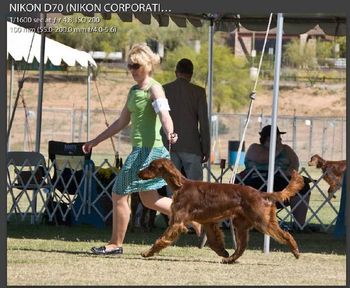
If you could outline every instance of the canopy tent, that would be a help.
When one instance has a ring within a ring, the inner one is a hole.
[[[80,65],[80,66],[88,69],[87,106],[87,112],[88,116],[87,127],[88,135],[89,133],[89,116],[90,110],[89,106],[90,98],[91,84],[90,77],[91,79],[90,67],[97,67],[96,63],[90,54],[86,52],[77,50],[49,38],[45,37],[45,47],[44,52],[41,56],[42,39],[41,35],[36,33],[29,29],[17,25],[7,21],[7,58],[12,57],[12,61],[11,70],[13,71],[14,61],[24,61],[28,63],[33,63],[34,59],[40,64],[50,62],[54,65],[58,66],[63,62],[70,66]],[[36,147],[39,147],[38,152],[40,149],[40,140],[41,120],[43,73],[40,73],[39,78],[39,91],[37,112],[37,116]],[[9,148],[10,134],[17,103],[16,100],[11,118],[9,116],[8,137],[8,146]],[[11,73],[10,85],[9,108],[9,112],[12,109],[11,102],[13,91],[13,74]]]
[[[195,27],[201,27],[207,21],[214,21],[216,24],[216,31],[232,31],[239,26],[243,26],[249,30],[260,31],[265,31],[267,23],[269,18],[269,14],[249,14],[227,13],[165,13],[115,13],[123,22],[131,22],[135,19],[139,20],[142,24],[151,25],[152,18],[157,21],[160,27],[168,27],[170,20],[180,27],[185,27],[189,24]],[[321,13],[307,14],[283,13],[284,22],[283,29],[286,34],[301,34],[306,32],[318,25],[326,34],[331,35],[346,36],[346,18],[345,14],[333,14]],[[100,13],[104,19],[111,19],[111,13]],[[277,19],[275,16],[271,24],[271,28],[277,27]],[[88,16],[94,16],[90,12],[83,15]],[[70,15],[73,13],[64,13]]]
[[[268,14],[252,15],[229,13],[204,13],[200,14],[194,13],[116,13],[122,21],[131,22],[135,18],[139,20],[142,24],[150,25],[152,17],[158,22],[159,26],[165,27],[169,25],[170,18],[178,27],[186,27],[189,23],[196,27],[201,27],[205,21],[209,21],[210,25],[209,27],[208,80],[208,105],[209,117],[211,118],[213,72],[213,36],[215,31],[225,31],[230,32],[239,27],[244,27],[249,30],[262,31],[266,30],[269,17]],[[293,34],[301,34],[306,32],[318,25],[326,34],[331,35],[343,36],[346,35],[346,18],[345,14],[328,14],[324,13],[308,14],[283,14],[279,13],[278,17],[274,17],[270,28],[277,27],[275,63],[274,80],[272,124],[272,132],[270,144],[270,163],[268,181],[268,192],[273,186],[273,175],[276,135],[275,130],[277,121],[279,84],[279,74],[281,62],[281,42],[283,32]],[[111,13],[101,13],[104,19],[111,19]],[[265,241],[264,249],[266,253],[269,245],[269,241]],[[89,13],[84,16],[94,16],[94,13]],[[210,172],[207,179],[210,180]],[[210,170],[210,161],[208,163]],[[69,15],[70,13],[64,13]]]
[[[40,45],[41,43],[40,34],[35,33],[30,30],[7,21],[7,58],[9,54],[15,61],[19,61],[23,60],[29,63],[33,63],[34,57],[40,64]],[[78,64],[86,69],[90,65],[97,67],[96,63],[89,53],[75,49],[56,41],[46,37],[46,44],[44,58],[44,63],[47,63],[48,59],[54,65],[59,65],[63,62],[70,66],[74,66]]]

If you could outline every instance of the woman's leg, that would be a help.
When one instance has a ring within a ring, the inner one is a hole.
[[[171,215],[171,209],[172,199],[167,197],[161,197],[157,191],[157,190],[152,190],[148,191],[140,192],[139,195],[142,202],[146,207],[160,212],[169,216]]]
[[[147,207],[151,209],[159,211],[161,213],[165,214],[169,216],[171,215],[171,209],[172,199],[167,197],[161,197],[157,191],[158,190],[149,190],[151,191],[147,191],[141,192],[139,193],[142,203]],[[199,223],[195,222],[191,222],[191,224],[196,233],[197,237],[201,235],[201,226]]]
[[[123,243],[130,217],[130,208],[128,202],[128,195],[119,195],[115,193],[112,193],[113,209],[113,214],[112,233],[110,241],[106,247],[110,248],[121,247]]]

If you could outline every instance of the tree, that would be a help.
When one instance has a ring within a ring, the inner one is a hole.
[[[52,38],[74,48],[86,51],[104,51],[106,52],[121,51],[125,52],[125,49],[132,44],[138,42],[145,42],[147,36],[143,32],[140,25],[134,22],[128,23],[121,20],[116,16],[114,14],[110,20],[105,20],[100,16],[96,16],[93,18],[84,16],[80,14],[76,14],[68,16],[63,16],[55,31],[52,35]],[[91,19],[99,19],[90,24]],[[65,33],[64,31],[71,31]]]
[[[333,56],[333,43],[328,41],[318,41],[317,43],[316,54],[318,61],[318,62],[320,65],[324,65],[326,59],[328,58],[332,58]]]
[[[299,68],[303,68],[307,69],[309,68],[313,68],[317,65],[316,58],[316,50],[314,46],[309,41],[303,45],[301,44],[299,39],[294,39],[284,45],[284,60],[287,65],[292,67]]]

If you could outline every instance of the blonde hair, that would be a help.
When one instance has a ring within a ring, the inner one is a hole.
[[[141,65],[145,67],[149,72],[153,72],[155,65],[156,65],[160,63],[160,59],[159,55],[154,53],[146,43],[141,43],[139,44],[134,44],[130,50],[128,56],[128,62],[136,63]]]

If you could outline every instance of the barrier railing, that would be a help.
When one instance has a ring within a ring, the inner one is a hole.
[[[7,218],[9,222],[13,219],[23,221],[30,217],[32,223],[39,223],[44,219],[57,223],[64,221],[81,223],[81,219],[88,217],[98,219],[102,224],[110,221],[112,214],[112,203],[111,192],[118,170],[105,159],[99,166],[95,166],[93,162],[80,163],[82,170],[72,166],[68,163],[61,164],[62,170],[57,172],[55,181],[53,181],[54,167],[54,162],[44,168],[42,175],[38,178],[39,165],[25,173],[21,173],[13,167],[11,161],[8,162],[7,173]],[[322,231],[327,231],[335,224],[338,214],[340,202],[340,197],[334,198],[327,193],[327,184],[322,179],[329,171],[315,177],[304,167],[298,172],[303,176],[310,179],[310,189],[303,195],[298,194],[300,199],[294,207],[286,206],[282,203],[282,208],[277,211],[281,224],[294,222],[302,231],[308,224],[319,224]],[[221,170],[213,165],[210,172],[206,166],[202,168],[212,175],[213,181],[224,182],[224,177],[228,177],[229,172],[233,172],[231,166]],[[294,210],[302,203],[306,204],[308,210],[305,224],[298,223],[293,215]],[[236,183],[242,184],[253,171],[259,175],[259,171],[253,168],[242,177],[236,175]],[[67,188],[74,184],[76,189],[73,193]],[[64,173],[67,169],[72,171],[68,178]],[[275,173],[280,173],[286,177],[283,172],[277,168]],[[265,179],[261,175],[263,186],[267,184]],[[306,198],[310,194],[310,200],[308,204]]]

